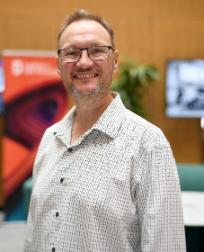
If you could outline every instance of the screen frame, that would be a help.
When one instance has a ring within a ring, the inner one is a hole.
[[[173,94],[171,98],[170,92],[172,92],[172,90],[170,91],[169,81],[170,69],[170,64],[174,64],[173,63],[178,65],[184,63],[182,64],[195,63],[202,62],[203,66],[203,81],[204,79],[204,57],[201,57],[197,58],[173,58],[169,59],[166,61],[165,70],[165,115],[169,118],[204,118],[204,81],[202,86],[203,92],[201,99],[202,101],[202,107],[201,109],[197,109],[189,108],[189,106],[184,107],[184,104],[177,105],[177,108],[173,108],[173,105],[170,105],[170,98],[171,100],[173,96]],[[181,107],[178,109],[179,105]],[[197,100],[199,99],[196,100],[197,104],[198,104]],[[173,88],[176,89],[176,87]],[[192,84],[191,87],[192,89]]]

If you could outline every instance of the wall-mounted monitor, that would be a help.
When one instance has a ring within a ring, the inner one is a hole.
[[[204,59],[194,59],[188,60],[182,59],[184,60],[171,60],[167,62],[166,71],[166,115],[170,117],[203,118],[204,116]]]

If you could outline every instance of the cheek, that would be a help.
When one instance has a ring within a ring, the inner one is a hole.
[[[72,70],[72,67],[70,65],[66,64],[62,65],[61,71],[62,79],[66,78],[70,78]]]
[[[70,69],[73,67],[69,64],[63,64],[62,67],[63,71],[70,72]]]
[[[108,78],[112,77],[113,73],[113,66],[112,62],[108,62],[110,63],[108,64],[107,65],[104,69],[104,72]]]

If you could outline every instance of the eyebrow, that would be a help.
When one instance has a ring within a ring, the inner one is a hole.
[[[58,48],[61,49],[66,49],[73,48],[80,49],[85,47],[80,47],[73,44],[70,44],[70,45],[63,48]],[[97,42],[93,42],[95,43],[92,43],[88,46],[86,48],[97,46],[108,46],[105,44],[101,44],[100,42],[100,44]]]

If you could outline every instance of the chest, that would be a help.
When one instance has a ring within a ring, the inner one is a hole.
[[[44,166],[38,176],[35,188],[34,187],[33,198],[38,201],[38,205],[43,206],[45,203],[50,206],[50,210],[57,205],[61,204],[67,210],[68,206],[74,208],[75,212],[83,209],[89,211],[93,210],[97,212],[101,212],[106,213],[111,212],[115,216],[127,216],[128,211],[134,211],[133,207],[133,201],[131,195],[131,183],[133,155],[133,151],[130,145],[125,144],[122,139],[115,141],[106,138],[99,141],[93,141],[87,140],[78,145],[68,149],[64,148],[59,149],[57,146],[53,146],[47,154],[44,164]]]

